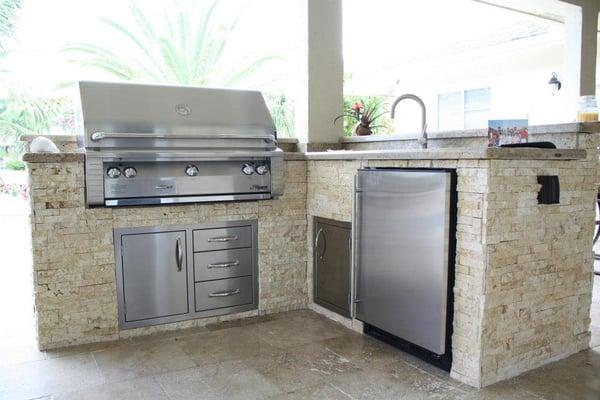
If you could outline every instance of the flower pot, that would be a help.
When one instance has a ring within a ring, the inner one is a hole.
[[[372,135],[373,133],[370,127],[362,125],[363,124],[357,124],[356,128],[355,129],[355,134],[359,136],[363,136]]]

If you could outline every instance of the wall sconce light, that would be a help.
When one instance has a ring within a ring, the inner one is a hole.
[[[558,78],[556,73],[554,72],[553,71],[551,79],[547,83],[553,86],[553,94],[561,89],[562,85],[561,81]]]

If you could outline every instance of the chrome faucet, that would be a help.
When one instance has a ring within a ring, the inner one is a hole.
[[[391,110],[391,116],[390,114],[391,119],[395,119],[395,108],[399,102],[405,99],[411,99],[415,101],[421,107],[422,113],[422,128],[421,137],[417,140],[423,149],[427,149],[427,143],[426,120],[426,108],[424,103],[421,98],[413,94],[405,94],[400,96],[392,103]]]

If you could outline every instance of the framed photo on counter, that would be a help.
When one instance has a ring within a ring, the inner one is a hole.
[[[488,147],[497,147],[505,144],[526,143],[528,142],[528,119],[510,119],[505,120],[488,120]]]

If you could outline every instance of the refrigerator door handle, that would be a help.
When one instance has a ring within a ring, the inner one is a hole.
[[[351,300],[350,309],[352,318],[356,318],[357,313],[356,310],[356,303],[358,303],[362,300],[357,299],[358,295],[358,278],[359,280],[358,271],[358,242],[360,223],[360,203],[359,199],[361,195],[358,189],[358,182],[359,178],[357,173],[354,177],[354,188],[355,192],[353,197],[352,212],[352,227],[351,238],[352,242],[351,247]]]

